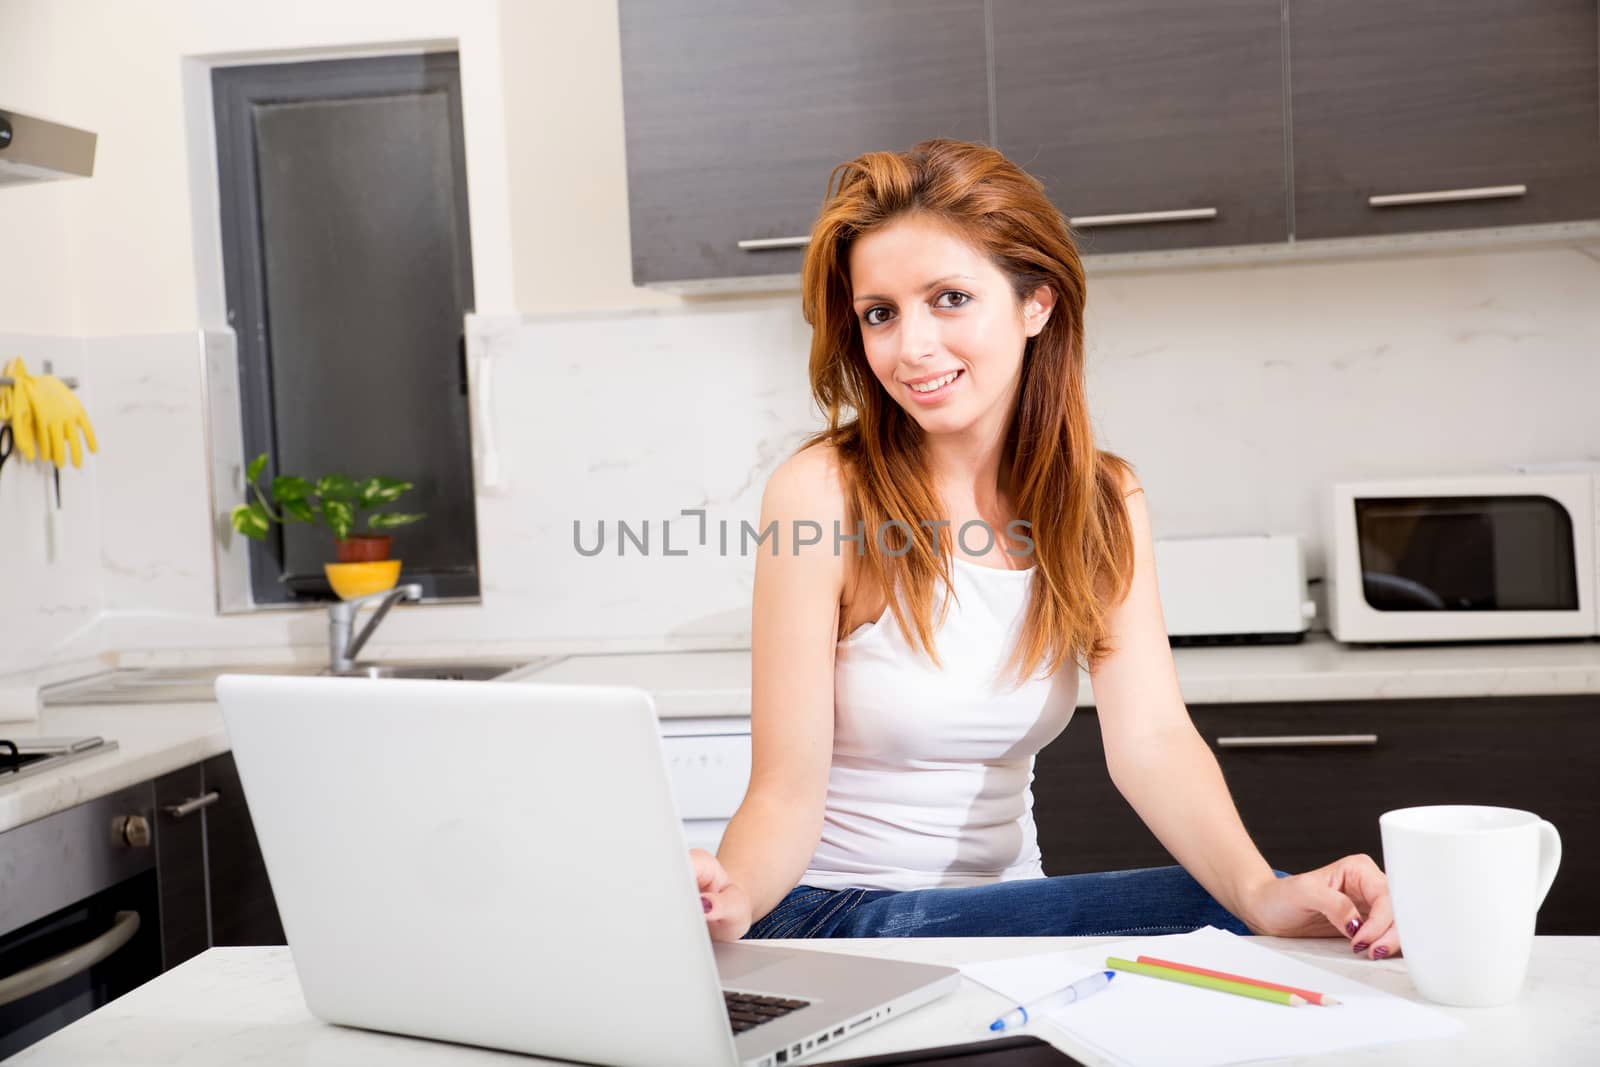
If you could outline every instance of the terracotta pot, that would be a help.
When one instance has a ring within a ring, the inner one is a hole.
[[[371,562],[389,559],[392,540],[392,535],[382,534],[356,534],[346,539],[336,541],[336,559],[341,563]]]

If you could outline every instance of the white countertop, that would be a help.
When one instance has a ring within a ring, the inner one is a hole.
[[[1182,691],[1189,704],[1587,694],[1600,695],[1600,641],[1409,648],[1345,647],[1319,634],[1295,645],[1181,648],[1174,653]],[[0,787],[0,831],[227,751],[227,736],[214,703],[48,707],[36,722],[0,723],[0,737],[98,735],[118,742],[118,751],[83,760]],[[519,676],[529,680],[638,686],[650,692],[663,719],[745,717],[750,709],[750,651],[715,651],[572,655]],[[149,653],[118,660],[153,667],[242,662],[237,653]],[[280,651],[263,650],[258,658],[263,665],[293,661]],[[1085,677],[1080,685],[1079,706],[1093,705],[1092,688]],[[398,658],[407,653],[391,647],[384,654]]]
[[[27,737],[99,736],[117,742],[116,750],[81,759],[0,787],[0,832],[228,751],[229,746],[219,707],[212,703],[47,707],[35,723],[0,723],[0,736],[16,739]]]
[[[214,948],[48,1037],[8,1061],[18,1067],[108,1067],[133,1063],[154,1067],[224,1067],[247,1064],[415,1067],[437,1064],[550,1063],[544,1059],[338,1027],[318,1022],[306,1009],[288,948]],[[1492,1009],[1438,1008],[1467,1025],[1458,1038],[1374,1046],[1320,1057],[1256,1061],[1278,1064],[1333,1063],[1396,1067],[1595,1063],[1600,1041],[1600,937],[1537,937],[1528,982],[1518,1002]],[[1010,1005],[999,995],[965,978],[957,992],[805,1061],[809,1063],[973,1040],[982,1024]],[[1106,938],[1016,938],[906,939],[834,941],[778,941],[771,944],[949,964],[1002,958],[1117,940]],[[1342,939],[1292,940],[1261,938],[1261,943],[1394,994],[1420,1002],[1401,960],[1377,962],[1353,959]],[[1031,1031],[1092,1067],[1110,1062],[1061,1031],[1045,1024]]]
[[[1384,648],[1341,645],[1321,633],[1298,644],[1177,648],[1173,654],[1185,702],[1195,704],[1578,694],[1600,694],[1600,641]],[[661,715],[748,715],[750,703],[750,657],[747,651],[610,654],[571,656],[537,672],[538,680],[640,686],[654,694]],[[1081,675],[1078,706],[1094,705],[1089,677]]]

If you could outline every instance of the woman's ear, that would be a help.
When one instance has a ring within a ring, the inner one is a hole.
[[[1048,320],[1053,309],[1056,299],[1053,289],[1048,285],[1040,285],[1023,303],[1023,313],[1026,336],[1032,338],[1039,334]]]

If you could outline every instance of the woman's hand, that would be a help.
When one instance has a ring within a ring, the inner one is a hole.
[[[717,859],[704,849],[690,849],[690,858],[695,872],[709,934],[713,940],[732,941],[740,939],[752,926],[751,904],[744,890],[733,881]]]
[[[1248,925],[1259,934],[1287,937],[1345,936],[1355,952],[1375,960],[1400,955],[1399,933],[1394,923],[1386,875],[1368,855],[1352,855],[1310,872],[1260,883],[1248,891],[1244,904]]]

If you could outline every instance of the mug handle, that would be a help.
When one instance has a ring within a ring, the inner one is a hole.
[[[1552,884],[1560,864],[1562,853],[1561,837],[1551,822],[1541,820],[1539,825],[1540,843],[1540,851],[1536,908],[1542,904]]]

